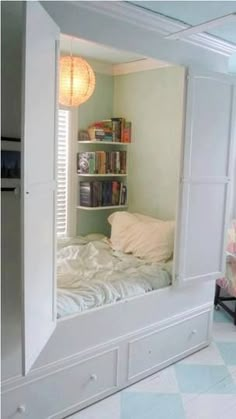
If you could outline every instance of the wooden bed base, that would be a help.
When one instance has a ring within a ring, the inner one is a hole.
[[[216,310],[218,306],[222,307],[233,319],[234,324],[236,327],[236,297],[228,296],[220,296],[221,288],[217,283],[216,286],[214,303]],[[226,302],[227,301],[235,301],[235,306],[234,310],[230,309],[224,302]]]

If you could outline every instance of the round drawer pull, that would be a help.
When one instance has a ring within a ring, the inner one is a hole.
[[[97,381],[98,378],[96,374],[91,374],[90,376],[90,380],[93,381]]]
[[[26,409],[25,405],[20,405],[19,407],[18,405],[17,412],[20,413],[25,413]]]
[[[193,329],[191,333],[192,335],[196,335],[197,334],[197,330],[195,329]]]

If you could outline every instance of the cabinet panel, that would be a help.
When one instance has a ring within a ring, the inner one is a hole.
[[[236,114],[235,101],[236,97],[234,82],[228,77],[214,74],[193,72],[188,75],[186,98],[186,112],[184,124],[183,153],[182,167],[180,178],[179,196],[174,258],[175,279],[182,283],[192,280],[208,279],[215,280],[224,274],[225,266],[225,244],[226,230],[229,220],[229,205],[232,171],[233,144]]]
[[[107,393],[112,390],[117,386],[118,350],[114,349],[81,362],[76,362],[69,367],[62,369],[43,378],[20,387],[17,391],[10,391],[4,395],[4,402],[3,407],[4,415],[4,419],[15,419],[19,417],[24,418],[40,419],[48,417],[53,418],[62,418],[65,416],[63,412],[74,406],[79,407],[84,402]]]
[[[153,333],[145,336],[139,339],[134,340],[129,343],[129,363],[128,376],[129,380],[135,378],[139,375],[149,372],[163,363],[175,358],[193,348],[202,345],[208,341],[209,317],[209,312],[207,312]]]
[[[23,373],[26,374],[30,369],[50,337],[56,325],[55,300],[56,285],[55,280],[55,251],[56,227],[55,223],[56,203],[56,141],[57,103],[57,77],[59,29],[38,2],[24,2],[24,12],[25,26],[23,59],[24,65],[22,112],[22,190],[21,199],[22,275],[23,281],[22,315]]]

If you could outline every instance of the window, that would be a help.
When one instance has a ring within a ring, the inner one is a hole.
[[[63,236],[67,235],[68,229],[68,186],[69,164],[69,111],[60,109],[58,113],[58,142],[57,165],[57,229],[57,236]]]

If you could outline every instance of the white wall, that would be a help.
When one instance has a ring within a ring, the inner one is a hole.
[[[2,254],[2,282],[1,286],[2,294],[2,379],[21,374],[21,356],[20,339],[21,335],[20,312],[20,294],[21,288],[20,267],[20,199],[11,192],[1,192],[1,222],[2,228],[1,232]],[[14,137],[20,138],[21,134],[21,46],[22,34],[21,30],[22,14],[22,4],[19,2],[1,2],[1,8],[2,30],[2,47],[1,51],[2,67],[1,79],[2,83],[1,95],[2,115],[2,127],[1,136]]]
[[[182,136],[182,125],[184,90],[184,67],[167,67],[158,69],[117,76],[115,78],[114,103],[114,114],[125,117],[132,122],[132,143],[129,147],[129,173],[128,180],[129,210],[133,212],[140,212],[163,219],[174,219],[176,212],[177,186],[180,157],[180,148]]]

